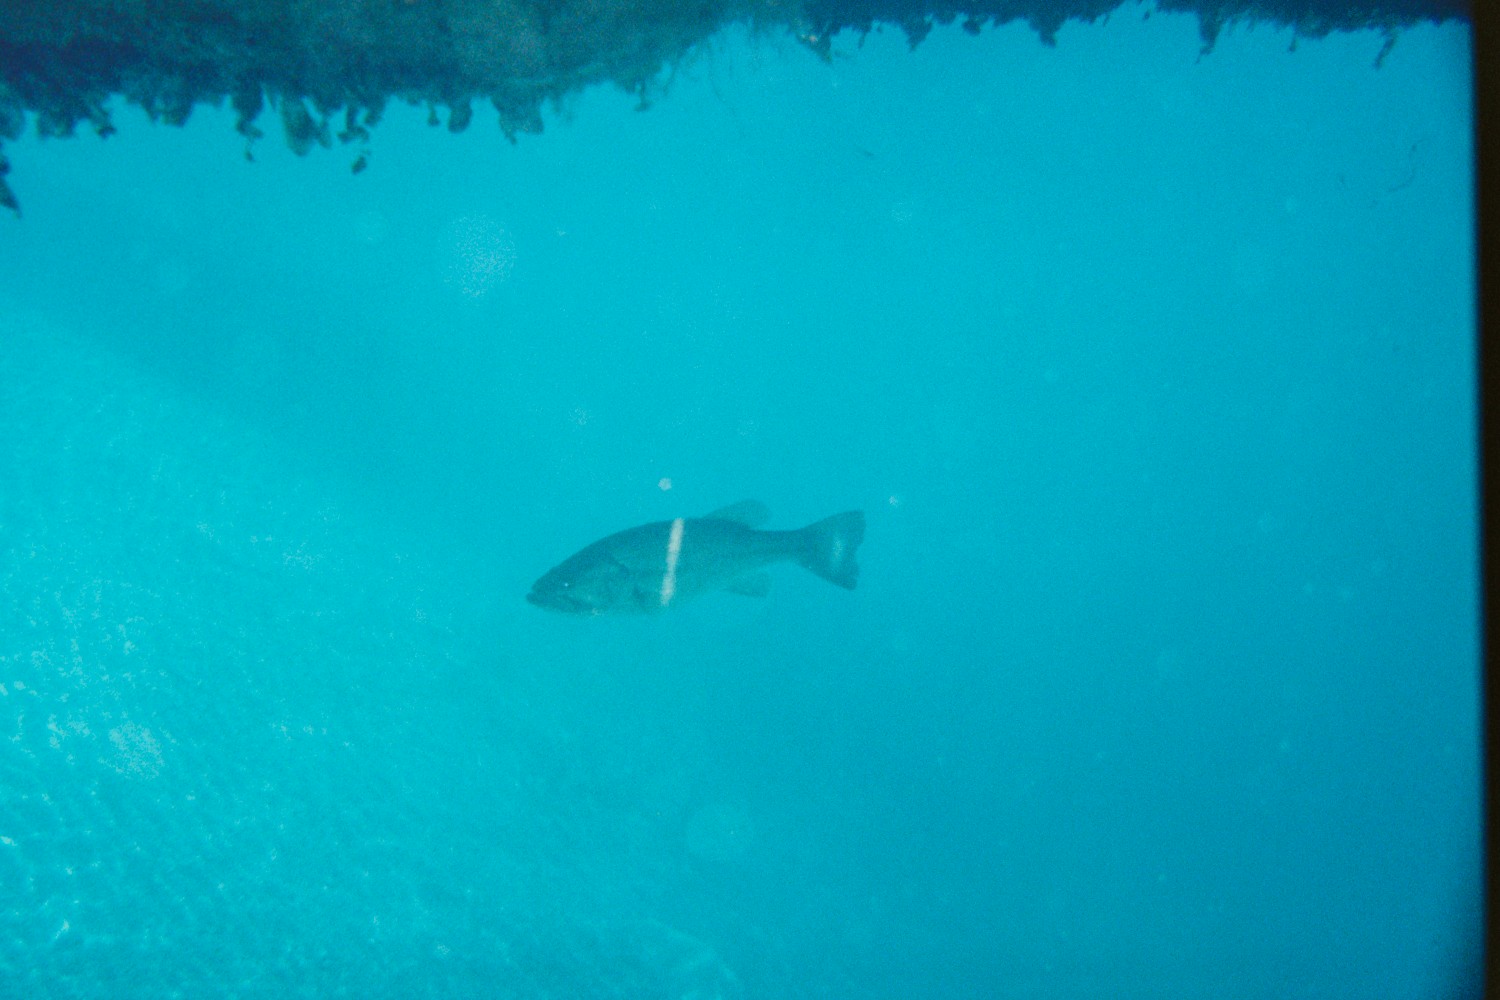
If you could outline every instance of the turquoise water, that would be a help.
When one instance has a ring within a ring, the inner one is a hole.
[[[297,158],[269,137],[247,162],[229,110],[199,109],[180,131],[116,105],[117,136],[7,145],[25,217],[0,224],[0,997],[1220,997],[1421,998],[1478,994],[1480,907],[1478,636],[1468,32],[1456,26],[1406,31],[1378,69],[1381,37],[1232,30],[1204,58],[1193,19],[1160,15],[1065,27],[1051,49],[1025,29],[937,30],[912,53],[898,32],[838,39],[828,65],[788,40],[727,35],[675,73],[643,114],[629,94],[590,90],[511,147],[483,119],[458,136],[394,107],[374,133],[369,170],[353,176],[347,149]],[[786,567],[765,600],[715,594],[659,618],[575,620],[524,603],[532,579],[597,536],[754,497],[787,529],[851,507],[868,512],[860,588],[850,594]]]

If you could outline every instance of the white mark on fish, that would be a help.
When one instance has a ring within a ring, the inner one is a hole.
[[[676,572],[684,531],[685,519],[680,517],[673,520],[668,541],[666,571],[663,578],[660,595],[660,603],[662,607],[667,607],[676,591]]]

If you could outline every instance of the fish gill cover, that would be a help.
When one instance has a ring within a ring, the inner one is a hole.
[[[1116,0],[739,0],[687,3],[676,0],[565,0],[559,2],[380,0],[162,0],[144,4],[123,0],[25,0],[0,7],[0,142],[20,136],[30,111],[41,136],[69,136],[84,122],[104,137],[114,130],[105,104],[115,94],[139,105],[154,119],[181,126],[198,103],[231,103],[247,141],[263,134],[257,123],[268,104],[279,114],[288,144],[299,153],[338,142],[361,144],[352,169],[365,169],[370,131],[391,99],[417,103],[447,109],[447,128],[458,133],[471,123],[476,102],[493,105],[506,136],[541,131],[541,106],[588,85],[609,82],[646,97],[659,72],[725,26],[744,22],[761,30],[789,31],[826,56],[831,38],[845,28],[867,33],[883,22],[900,26],[915,46],[936,23],[959,21],[973,34],[986,25],[1025,19],[1047,44],[1068,19],[1093,21],[1124,5]],[[1293,26],[1300,35],[1320,36],[1335,30],[1381,28],[1392,42],[1401,26],[1469,17],[1467,0],[1157,0],[1156,9],[1197,13],[1206,51],[1226,22],[1265,22]],[[18,200],[3,178],[10,168],[0,144],[0,204],[19,212]]]

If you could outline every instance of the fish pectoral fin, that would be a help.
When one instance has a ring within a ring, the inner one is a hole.
[[[762,571],[749,574],[735,579],[724,588],[727,592],[750,597],[765,597],[770,593],[771,581],[770,574]]]
[[[723,520],[740,524],[752,528],[757,528],[769,521],[770,513],[763,503],[753,500],[746,500],[717,509],[705,515],[705,519]]]

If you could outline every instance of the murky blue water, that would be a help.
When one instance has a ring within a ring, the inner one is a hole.
[[[546,134],[508,146],[482,115],[459,137],[394,108],[374,134],[370,169],[354,177],[348,150],[296,158],[268,137],[247,164],[229,112],[200,109],[181,131],[117,107],[117,136],[8,145],[25,217],[0,221],[0,997],[1223,997],[1424,998],[1477,991],[1480,891],[1477,579],[1468,34],[1458,27],[1406,31],[1378,70],[1379,37],[1233,30],[1203,59],[1193,19],[1133,16],[1064,29],[1051,49],[1024,28],[937,31],[913,53],[896,32],[839,41],[830,65],[790,43],[728,36],[681,70],[645,114],[624,93],[591,91],[549,116]],[[870,517],[860,588],[850,594],[786,567],[766,600],[717,594],[654,620],[569,620],[522,602],[533,578],[596,536],[753,497],[785,528],[856,506]]]

